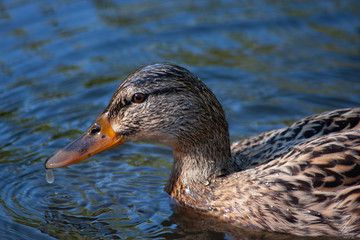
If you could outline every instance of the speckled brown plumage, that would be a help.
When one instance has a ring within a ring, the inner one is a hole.
[[[291,148],[284,154],[266,164],[229,175],[224,179],[215,180],[213,185],[215,200],[210,206],[217,210],[222,217],[232,219],[234,214],[238,215],[236,222],[264,229],[283,232],[289,232],[301,235],[328,235],[348,237],[359,237],[360,231],[359,218],[360,208],[360,187],[359,183],[360,177],[360,130],[349,130],[305,141]],[[237,195],[236,199],[228,196]],[[231,188],[232,194],[228,193]]]
[[[321,236],[360,237],[360,108],[338,110],[307,117],[285,128],[268,132],[234,143],[230,146],[228,128],[223,109],[212,92],[195,76],[186,69],[170,64],[155,64],[141,68],[127,77],[119,87],[102,115],[107,118],[113,130],[126,141],[150,141],[166,144],[174,150],[174,165],[165,190],[182,205],[198,209],[230,225],[247,226],[270,231],[283,232],[308,236]],[[140,93],[147,98],[142,103],[137,103],[132,100],[135,93]],[[45,166],[51,166],[52,158]]]
[[[305,141],[333,133],[345,131],[351,129],[356,129],[360,128],[360,109],[352,109],[347,109],[337,110],[307,117],[294,123],[288,127],[263,133],[234,143],[231,146],[231,151],[233,160],[240,170],[243,170],[261,165],[281,156],[295,146],[300,144]]]

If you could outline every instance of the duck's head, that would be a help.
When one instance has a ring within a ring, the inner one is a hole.
[[[45,168],[55,168],[67,166],[81,161],[95,154],[129,141],[150,141],[165,144],[172,148],[174,152],[185,153],[199,147],[211,145],[214,149],[221,148],[217,151],[227,151],[221,149],[223,144],[225,149],[229,147],[228,126],[221,106],[212,92],[194,75],[184,68],[170,64],[154,64],[139,69],[127,77],[116,90],[109,104],[105,110],[90,127],[90,128],[77,139],[51,156],[45,163]]]

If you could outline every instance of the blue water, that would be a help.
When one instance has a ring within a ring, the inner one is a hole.
[[[234,236],[227,231],[204,224],[187,224],[186,214],[177,213],[170,198],[163,190],[172,166],[172,151],[164,146],[142,143],[125,144],[71,167],[55,170],[55,182],[49,185],[45,179],[44,161],[52,153],[74,139],[85,130],[106,106],[115,89],[126,75],[141,66],[156,62],[171,62],[186,67],[201,78],[215,93],[224,107],[229,122],[232,141],[265,131],[285,126],[304,116],[338,108],[360,106],[360,1],[265,1],[97,1],[5,0],[0,3],[0,239],[128,239],[151,238],[230,239]],[[272,239],[274,235],[258,233],[251,238]]]

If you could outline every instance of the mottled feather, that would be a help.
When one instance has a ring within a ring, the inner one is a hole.
[[[327,112],[307,117],[294,123],[288,127],[263,133],[234,143],[231,146],[231,152],[234,163],[239,170],[242,170],[255,167],[262,164],[269,162],[281,156],[286,153],[295,146],[300,144],[305,141],[336,132],[340,132],[352,129],[360,128],[360,108],[344,109]]]
[[[289,232],[301,235],[329,235],[347,237],[360,237],[360,184],[360,130],[356,129],[315,138],[311,138],[293,147],[279,157],[266,164],[230,175],[224,179],[214,183],[214,196],[218,196],[212,205],[222,216],[232,218],[233,214],[241,215],[237,224],[246,225],[283,232]],[[229,189],[233,189],[236,199],[226,199],[227,194],[224,192]]]

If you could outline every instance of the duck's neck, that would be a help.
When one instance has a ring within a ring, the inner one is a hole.
[[[206,207],[206,202],[211,201],[211,194],[208,187],[213,179],[227,174],[232,171],[231,164],[231,156],[228,135],[222,137],[218,136],[200,144],[190,144],[178,149],[173,149],[174,157],[174,163],[168,183],[165,189],[171,196],[183,204],[200,206],[202,201]]]

